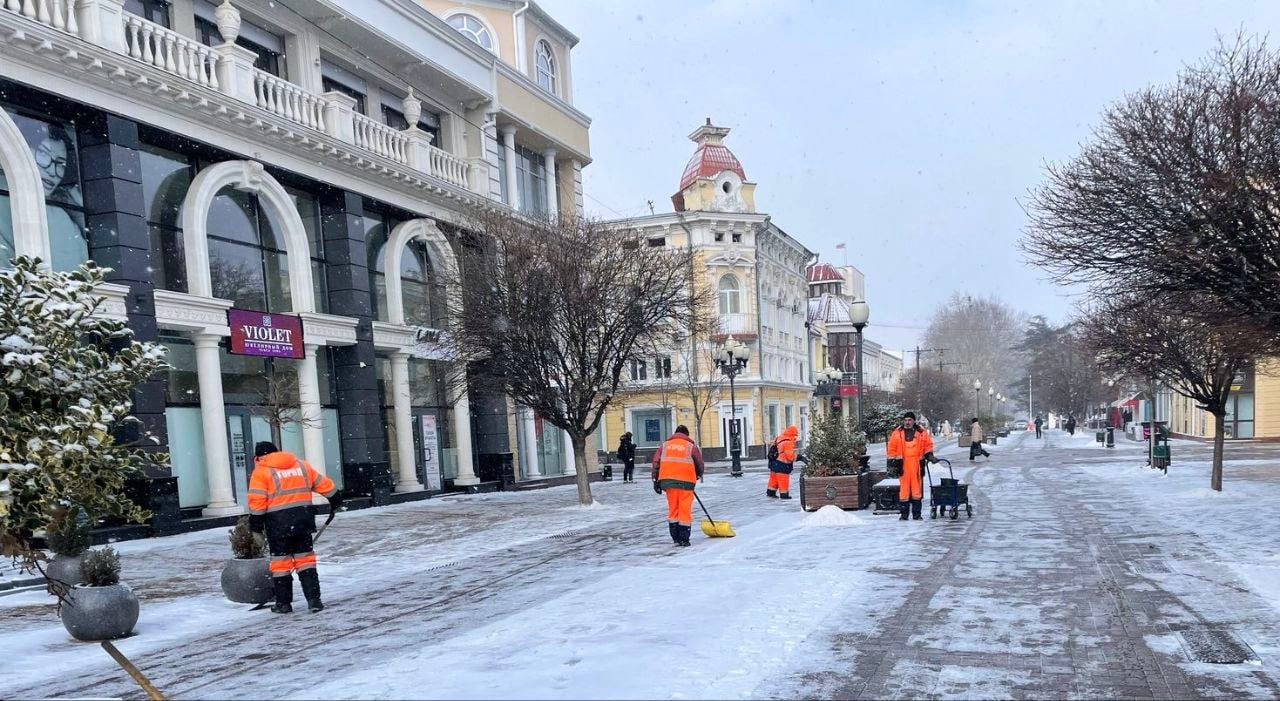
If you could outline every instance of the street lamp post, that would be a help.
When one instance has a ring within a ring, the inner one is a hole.
[[[730,384],[731,406],[731,417],[729,422],[730,436],[731,477],[739,477],[743,475],[741,463],[741,431],[736,411],[735,378],[747,366],[751,353],[750,348],[731,338],[726,341],[717,354],[715,361],[722,374],[728,377]]]
[[[849,305],[850,320],[856,331],[856,370],[857,384],[856,407],[857,411],[856,420],[859,431],[864,431],[863,418],[864,361],[863,356],[863,330],[869,319],[869,306],[865,300],[856,300]]]
[[[975,379],[973,385],[975,392],[975,411],[974,415],[976,419],[980,414],[980,390],[982,385],[981,380]]]
[[[994,388],[988,388],[989,402],[989,415],[994,418],[994,399],[995,393]]]

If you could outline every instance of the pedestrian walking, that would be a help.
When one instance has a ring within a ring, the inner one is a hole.
[[[1034,423],[1036,438],[1042,438],[1042,431],[1043,421],[1042,417],[1038,416],[1034,419]]]
[[[899,500],[900,520],[908,520],[908,513],[916,520],[922,520],[922,502],[923,494],[922,485],[925,468],[923,462],[937,463],[938,459],[933,454],[933,441],[927,431],[921,430],[915,425],[915,413],[907,412],[903,416],[902,425],[894,430],[889,439],[886,451],[887,457],[901,467],[901,474],[899,478]]]
[[[678,425],[671,437],[659,446],[653,456],[652,469],[653,488],[656,492],[667,496],[669,532],[675,545],[686,547],[690,545],[692,517],[692,507],[696,482],[704,477],[704,464],[701,451],[690,437],[686,426]]]
[[[981,455],[989,459],[990,455],[983,447],[984,433],[979,419],[975,417],[971,422],[971,430],[970,428],[971,439],[969,460],[974,461],[977,456]]]
[[[1074,436],[1074,432],[1076,427],[1076,421],[1073,415],[1069,414],[1065,424],[1065,427],[1070,436]]]
[[[621,437],[617,452],[618,459],[623,463],[623,479],[624,483],[634,483],[635,449],[636,447],[633,441],[631,432],[626,432]]]
[[[273,443],[263,441],[255,445],[255,467],[249,483],[248,502],[251,530],[259,535],[265,532],[270,558],[269,568],[276,604],[270,609],[274,613],[292,613],[293,585],[292,573],[296,571],[309,609],[313,614],[323,609],[312,535],[315,530],[315,519],[311,508],[313,492],[327,497],[331,514],[341,505],[341,498],[333,481],[290,452],[279,450]]]
[[[798,436],[798,427],[790,424],[770,444],[768,453],[769,475],[766,492],[766,496],[771,498],[790,499],[789,488],[790,478],[795,462],[798,458],[798,453],[796,443]]]

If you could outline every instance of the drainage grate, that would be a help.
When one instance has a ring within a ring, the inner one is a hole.
[[[1232,632],[1212,629],[1208,630],[1183,631],[1179,633],[1184,648],[1193,661],[1217,664],[1261,663],[1260,657],[1250,646]]]
[[[425,572],[431,572],[439,570],[456,566],[459,564],[459,561],[453,561],[436,565],[426,568]]]

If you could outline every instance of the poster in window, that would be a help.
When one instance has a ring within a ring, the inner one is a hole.
[[[442,482],[441,465],[439,459],[439,440],[437,428],[437,416],[428,414],[420,417],[422,436],[422,449],[425,478],[425,488],[429,491],[440,491],[443,487]]]
[[[662,441],[661,430],[661,420],[656,418],[646,418],[644,421],[645,442],[651,444],[657,443]]]

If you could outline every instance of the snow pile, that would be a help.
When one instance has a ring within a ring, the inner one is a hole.
[[[846,512],[838,506],[832,505],[827,505],[822,507],[817,511],[807,516],[802,520],[800,525],[804,527],[842,527],[863,525],[863,520],[854,514]]]

